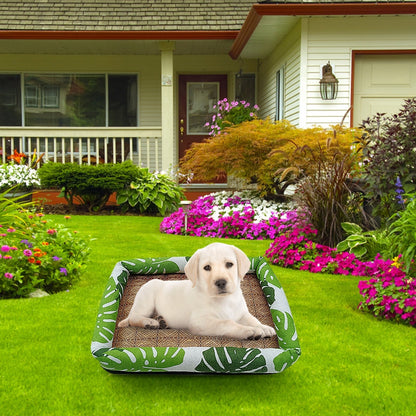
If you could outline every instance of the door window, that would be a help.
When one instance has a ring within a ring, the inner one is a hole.
[[[188,134],[199,135],[207,135],[211,128],[205,126],[205,124],[210,122],[215,111],[213,108],[219,100],[219,82],[187,82],[187,130]]]

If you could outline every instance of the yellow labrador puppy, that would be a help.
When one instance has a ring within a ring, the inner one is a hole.
[[[238,248],[230,245],[219,243],[213,243],[195,252],[185,267],[185,274],[189,280],[165,281],[154,279],[144,284],[138,292],[128,317],[119,323],[119,327],[133,326],[152,329],[169,327],[176,329],[188,329],[196,335],[217,336],[223,336],[240,339],[256,339],[273,336],[276,332],[272,327],[264,325],[249,313],[240,286],[241,281],[250,268],[250,262],[247,256]],[[150,318],[155,314],[160,316],[156,319]]]

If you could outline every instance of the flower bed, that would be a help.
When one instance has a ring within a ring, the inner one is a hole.
[[[353,253],[341,252],[334,248],[318,244],[312,240],[317,233],[309,223],[298,223],[298,226],[277,237],[266,252],[266,256],[276,265],[295,268],[315,273],[321,272],[326,273],[371,277],[369,280],[360,281],[358,287],[364,299],[359,305],[360,310],[369,312],[378,317],[404,323],[416,327],[416,280],[408,277],[405,272],[401,269],[402,265],[399,260],[383,260],[379,255],[372,261],[361,261]]]
[[[52,224],[44,219],[43,214],[28,214],[27,221],[27,226],[24,230],[0,225],[0,298],[23,297],[38,289],[53,293],[67,289],[78,280],[83,269],[89,252],[86,242],[80,238],[72,231],[60,224]]]
[[[369,280],[360,281],[358,287],[364,299],[359,305],[360,310],[369,312],[378,317],[405,323],[416,327],[416,280],[408,277],[402,269],[401,261],[383,260],[379,255],[372,261],[362,261],[352,253],[339,251],[334,248],[314,242],[317,232],[305,216],[301,216],[295,210],[286,211],[284,206],[265,202],[248,193],[239,193],[221,192],[202,197],[192,203],[188,215],[187,234],[193,236],[256,239],[274,239],[265,255],[276,265],[294,268],[315,273],[327,273],[368,277]],[[163,220],[160,227],[161,231],[170,234],[185,235],[185,213],[182,208]]]
[[[271,203],[257,198],[250,192],[235,193],[225,192],[215,193],[199,198],[191,204],[187,217],[187,227],[185,231],[185,211],[181,208],[162,220],[160,228],[162,232],[169,234],[211,237],[255,239],[273,239],[291,225],[297,216],[296,211],[287,211],[287,205]]]

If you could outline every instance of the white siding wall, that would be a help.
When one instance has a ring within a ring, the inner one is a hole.
[[[298,125],[299,121],[300,63],[300,25],[297,25],[285,39],[278,46],[267,59],[261,61],[259,67],[259,96],[258,103],[260,107],[260,114],[262,118],[270,117],[274,121],[276,113],[276,72],[283,67],[284,73],[284,118],[288,120],[294,125]]]
[[[387,50],[416,49],[416,22],[413,16],[369,17],[349,17],[310,18],[308,23],[307,46],[307,101],[305,126],[319,125],[326,126],[340,123],[343,117],[350,107],[351,103],[351,58],[353,50]],[[320,98],[319,87],[319,81],[321,77],[321,67],[330,60],[335,75],[339,81],[339,91],[337,99],[332,101],[324,101]],[[349,115],[344,124],[349,125]]]
[[[343,16],[341,17],[322,17],[304,18],[273,51],[267,58],[260,61],[259,68],[259,102],[262,117],[275,117],[276,107],[275,91],[276,87],[276,71],[284,66],[285,72],[285,104],[284,117],[292,123],[301,127],[338,125],[351,107],[351,79],[352,75],[351,60],[353,50],[395,50],[416,49],[416,22],[414,16],[369,16],[363,17]],[[339,81],[339,92],[336,100],[324,101],[320,98],[319,81],[322,75],[322,68],[329,60]],[[350,115],[348,114],[344,122],[345,126],[350,124]]]

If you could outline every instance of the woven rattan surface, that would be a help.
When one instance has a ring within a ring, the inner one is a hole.
[[[219,337],[195,336],[187,330],[169,329],[158,329],[154,330],[131,327],[123,328],[116,327],[113,342],[113,347],[123,348],[138,347],[231,347],[254,348],[279,348],[278,344],[277,335],[271,338],[256,340],[242,340]],[[250,312],[255,316],[264,324],[274,326],[269,307],[258,280],[254,274],[248,274],[243,280],[241,287],[248,307]],[[133,304],[135,296],[139,288],[151,278],[157,278],[163,280],[178,280],[186,278],[184,274],[167,274],[165,275],[155,275],[151,277],[140,275],[131,275],[129,278],[120,302],[117,324],[121,320],[126,318]]]

